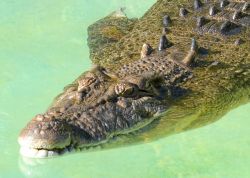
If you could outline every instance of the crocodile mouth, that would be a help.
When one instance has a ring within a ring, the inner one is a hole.
[[[66,154],[66,153],[73,152],[76,150],[72,145],[70,145],[64,148],[57,149],[53,149],[49,150],[50,149],[44,149],[32,148],[25,146],[21,146],[20,150],[20,154],[23,156],[33,158],[43,158],[54,157]]]
[[[61,155],[70,151],[73,151],[74,147],[72,135],[72,130],[69,124],[62,120],[49,117],[45,117],[44,115],[39,114],[33,118],[21,132],[18,138],[19,145],[21,146],[20,151],[21,155],[26,157],[41,158],[49,157]]]
[[[46,158],[64,155],[67,153],[76,152],[84,150],[85,151],[99,146],[111,141],[115,137],[137,131],[145,127],[151,123],[165,112],[167,108],[165,105],[161,105],[150,97],[143,97],[136,100],[131,100],[131,106],[125,105],[123,99],[122,101],[118,100],[118,103],[106,103],[101,106],[96,108],[97,111],[89,112],[83,112],[78,121],[71,120],[72,122],[61,119],[63,118],[43,117],[43,115],[38,115],[30,121],[27,125],[21,132],[19,136],[18,141],[21,147],[20,150],[20,154],[25,157],[36,158]],[[96,127],[92,127],[88,131],[88,125],[85,124],[90,120],[96,123]],[[131,114],[130,121],[125,121],[124,117],[128,115],[128,113]],[[122,119],[119,114],[115,115],[114,109],[117,113],[124,114]],[[83,125],[77,125],[82,118],[83,120]],[[98,131],[102,125],[103,127],[104,131]],[[102,115],[98,112],[102,110]],[[101,118],[103,122],[98,122]],[[95,120],[96,116],[100,117]],[[90,114],[90,117],[86,117]]]
[[[28,143],[27,140],[29,139],[25,138],[19,137],[18,141],[20,145],[21,146],[19,151],[22,156],[33,158],[43,158],[54,157],[66,154],[67,153],[75,151],[79,149],[71,142],[67,145],[65,144],[64,146],[60,147],[54,147],[53,149],[53,146],[48,144],[45,146],[44,147],[40,146],[36,146],[37,142],[36,144]]]
[[[94,147],[105,142],[106,142],[106,140],[98,142],[92,143],[86,143],[82,145],[80,145],[76,143],[70,142],[70,144],[68,145],[66,145],[60,148],[55,147],[54,149],[50,144],[50,148],[34,147],[31,146],[33,145],[27,145],[23,144],[22,140],[20,137],[18,141],[21,146],[19,151],[22,156],[32,158],[48,158],[60,156],[70,153],[79,152],[83,150],[86,150]]]
[[[27,138],[23,138],[20,136],[18,140],[18,141],[20,145],[20,149],[19,151],[22,156],[30,158],[51,158],[68,154],[69,153],[73,153],[83,151],[87,151],[94,148],[109,142],[112,138],[117,137],[120,135],[125,135],[132,132],[139,130],[147,125],[148,125],[161,116],[162,112],[161,112],[154,114],[154,116],[150,118],[144,120],[144,121],[139,123],[132,127],[118,132],[111,133],[106,139],[98,141],[86,142],[86,139],[84,142],[86,143],[80,143],[82,144],[77,143],[73,143],[72,140],[67,146],[66,144],[60,148],[54,147],[54,149],[52,145],[46,145],[44,148],[42,147],[35,146],[35,144],[27,143]]]

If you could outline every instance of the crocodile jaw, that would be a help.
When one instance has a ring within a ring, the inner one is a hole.
[[[18,141],[21,147],[20,152],[23,156],[30,157],[34,157],[41,158],[51,156],[55,156],[63,153],[67,151],[67,150],[71,145],[72,138],[71,132],[71,128],[64,122],[58,119],[53,119],[49,117],[45,117],[39,114],[29,122],[25,128],[21,132],[18,138]]]
[[[77,120],[65,120],[63,116],[64,114],[59,118],[51,117],[53,116],[48,117],[46,113],[43,115],[38,115],[30,121],[27,125],[21,132],[19,136],[18,141],[21,147],[20,154],[26,157],[41,158],[52,157],[84,148],[92,147],[108,141],[117,135],[124,134],[140,129],[151,122],[160,114],[166,110],[166,106],[155,98],[149,97],[143,97],[138,99],[125,99],[123,98],[115,102],[106,103],[98,106],[93,110],[89,110],[81,112],[81,117]],[[101,119],[102,121],[101,125],[97,125]],[[87,128],[92,124],[93,127]],[[104,130],[100,131],[102,126]]]

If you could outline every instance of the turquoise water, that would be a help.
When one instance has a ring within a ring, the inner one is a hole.
[[[47,108],[54,96],[61,92],[63,87],[72,81],[80,74],[91,66],[86,40],[87,36],[87,28],[90,24],[120,7],[126,7],[126,11],[129,17],[140,17],[156,0],[111,0],[107,1],[99,0],[83,0],[65,1],[57,0],[35,1],[27,0],[11,1],[0,1],[0,125],[0,144],[1,148],[0,171],[0,178],[29,177],[60,177],[89,178],[131,178],[135,177],[152,178],[163,177],[196,178],[239,178],[250,177],[250,133],[249,124],[250,104],[242,106],[230,112],[218,121],[208,126],[174,135],[149,143],[83,153],[78,153],[54,159],[32,160],[23,159],[19,155],[19,147],[17,143],[17,137],[21,129],[35,114],[43,112]]]

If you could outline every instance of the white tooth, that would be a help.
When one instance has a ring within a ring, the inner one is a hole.
[[[26,147],[22,147],[20,148],[20,152],[23,156],[30,157],[36,157],[36,155],[38,151],[37,149],[30,148]]]
[[[48,151],[46,150],[39,150],[37,154],[36,153],[36,157],[40,158],[44,158],[48,156]]]
[[[48,151],[48,157],[52,157],[57,156],[60,154],[56,151]]]

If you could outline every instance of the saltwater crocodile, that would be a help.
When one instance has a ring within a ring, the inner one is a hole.
[[[249,88],[250,82],[250,6],[248,1],[244,0],[219,1],[207,0],[203,1],[197,0],[192,1],[184,0],[158,0],[141,19],[128,19],[121,11],[112,14],[98,21],[89,27],[89,35],[88,42],[90,49],[90,56],[95,66],[92,70],[85,72],[71,84],[65,88],[63,93],[56,98],[50,108],[43,114],[39,114],[33,118],[21,132],[18,139],[21,146],[21,154],[30,157],[45,157],[59,155],[67,151],[86,148],[102,144],[119,135],[124,135],[138,131],[137,140],[145,140],[145,135],[154,135],[154,139],[166,135],[201,126],[213,122],[230,109],[249,100],[250,92]]]

